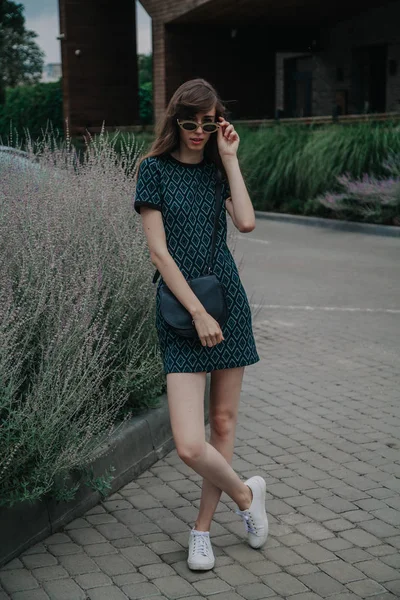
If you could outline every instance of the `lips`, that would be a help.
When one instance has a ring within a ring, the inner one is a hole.
[[[200,142],[204,141],[204,138],[190,138],[191,141],[196,143],[200,143]]]

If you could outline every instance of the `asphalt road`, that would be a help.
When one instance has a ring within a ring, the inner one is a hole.
[[[242,280],[254,295],[255,301],[261,304],[297,305],[302,306],[372,309],[400,309],[400,239],[349,232],[264,220],[259,219],[254,231],[249,234],[239,234],[234,254],[236,259],[243,259],[245,268],[242,272]]]
[[[270,319],[282,319],[295,323],[311,317],[323,321],[332,320],[336,327],[347,329],[352,324],[373,341],[400,352],[400,238],[393,238],[258,219],[255,230],[248,234],[238,234],[233,245],[233,253],[239,265],[241,277],[254,311],[254,324]]]

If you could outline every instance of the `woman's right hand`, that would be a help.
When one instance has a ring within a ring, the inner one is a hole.
[[[200,341],[203,346],[212,347],[225,340],[221,329],[219,324],[210,314],[206,312],[201,313],[193,318],[193,322],[199,336]]]

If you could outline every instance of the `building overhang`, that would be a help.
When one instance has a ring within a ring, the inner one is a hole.
[[[153,19],[161,20],[166,24],[186,24],[227,26],[236,28],[242,25],[260,24],[260,20],[265,25],[272,28],[294,27],[321,28],[333,25],[341,21],[346,21],[359,14],[367,11],[372,8],[380,7],[395,0],[330,0],[202,0],[182,0],[173,4],[170,10],[166,10],[165,0],[142,0],[142,4]]]

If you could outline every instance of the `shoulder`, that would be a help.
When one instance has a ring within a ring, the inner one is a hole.
[[[159,164],[160,160],[159,157],[155,157],[151,156],[143,159],[140,163],[139,167],[139,171],[140,173],[145,172],[155,172],[159,170]]]

